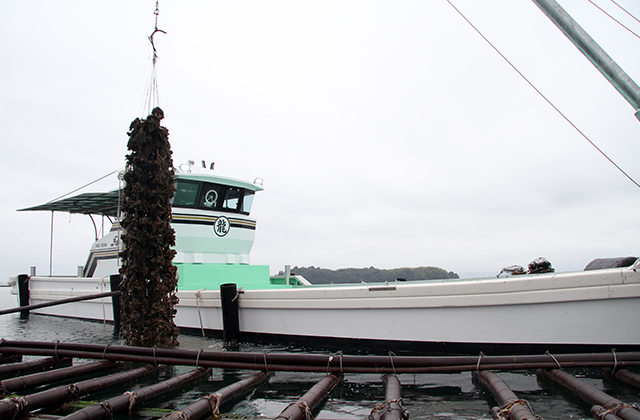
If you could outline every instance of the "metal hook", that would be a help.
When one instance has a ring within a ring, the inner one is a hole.
[[[155,25],[154,30],[150,36],[148,37],[153,49],[153,63],[155,64],[157,57],[157,50],[155,46],[154,39],[154,35],[158,32],[160,32],[166,34],[166,31],[158,29],[157,22],[158,24],[159,7],[159,3],[160,2],[156,1],[156,7],[154,11],[155,19]]]

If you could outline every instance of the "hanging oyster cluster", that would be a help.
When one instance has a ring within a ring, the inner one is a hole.
[[[121,334],[126,343],[134,346],[165,347],[177,345],[178,329],[173,321],[176,311],[173,307],[179,302],[175,292],[177,284],[177,268],[171,263],[176,252],[171,248],[175,243],[175,233],[171,225],[171,200],[175,192],[172,153],[168,139],[168,130],[159,124],[165,113],[156,107],[146,119],[137,119],[132,122],[129,134],[127,166],[124,176],[125,185],[122,208],[124,217],[121,223],[124,233],[122,237],[124,248],[120,255],[123,264],[120,272],[123,277],[121,288],[122,317],[121,322]]]

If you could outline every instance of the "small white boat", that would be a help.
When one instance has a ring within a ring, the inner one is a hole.
[[[505,278],[430,280],[379,284],[313,285],[301,277],[287,274],[279,278],[270,277],[268,267],[248,264],[257,221],[249,217],[254,194],[263,189],[260,184],[215,176],[212,172],[195,174],[190,167],[176,173],[177,190],[173,202],[173,227],[176,233],[176,264],[179,274],[176,324],[184,331],[236,335],[242,338],[265,338],[328,345],[447,352],[485,353],[564,350],[579,351],[640,349],[640,331],[634,322],[640,318],[640,260],[634,259],[623,266],[569,273],[524,274]],[[110,291],[110,276],[118,273],[119,228],[117,220],[108,234],[94,243],[88,260],[78,277],[53,277],[29,276],[30,303],[34,304]],[[640,89],[562,9],[551,0],[533,0],[580,49],[628,100],[640,119]],[[82,195],[28,209],[104,215],[117,218],[118,191],[104,194]],[[33,310],[37,313],[109,321],[114,319],[111,299],[101,298]],[[231,299],[226,300],[226,285],[233,285]],[[18,281],[14,281],[14,292],[18,293]]]
[[[307,344],[318,343],[339,347],[402,349],[443,352],[492,353],[507,351],[640,349],[640,331],[634,323],[640,316],[640,259],[628,266],[570,273],[525,274],[501,278],[428,280],[336,285],[313,285],[303,278],[289,273],[279,277],[270,277],[269,266],[249,265],[249,256],[254,240],[256,220],[249,216],[255,193],[263,189],[261,182],[248,182],[219,176],[209,170],[196,171],[191,165],[183,165],[176,170],[176,192],[172,205],[177,254],[174,260],[179,272],[177,313],[175,320],[181,331],[217,335],[231,332],[243,339],[258,338]],[[93,244],[86,263],[77,277],[29,276],[30,305],[112,291],[110,277],[118,274],[120,228],[116,218],[119,200],[117,192],[82,194],[27,209],[103,215],[114,219],[110,232]],[[114,322],[112,297],[96,299],[37,309],[32,313]],[[234,285],[232,298],[237,305],[236,321],[226,321],[223,311],[225,305],[221,285]],[[17,282],[13,281],[13,292],[19,294]]]

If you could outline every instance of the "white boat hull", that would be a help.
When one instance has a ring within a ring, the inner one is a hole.
[[[534,346],[538,350],[546,348],[603,346],[611,348],[640,348],[640,330],[635,323],[640,317],[640,276],[637,262],[633,267],[558,274],[527,275],[496,279],[425,281],[341,286],[325,286],[270,290],[245,290],[238,295],[240,337],[264,337],[303,343],[315,342],[344,345],[447,350],[462,349],[490,351],[501,346]],[[218,335],[224,330],[219,290],[178,291],[179,302],[175,322],[183,330]],[[69,297],[110,291],[108,281],[97,279],[31,277],[30,282],[31,305]],[[36,313],[113,322],[113,312],[110,297],[50,307],[32,311]]]

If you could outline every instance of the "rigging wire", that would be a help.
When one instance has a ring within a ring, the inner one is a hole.
[[[113,171],[97,179],[86,184],[60,196],[47,202],[46,204],[48,204],[54,202],[70,195],[91,185],[95,183],[112,175],[118,171],[116,170]]]
[[[640,35],[639,35],[632,30],[603,9],[598,5],[591,0],[588,0],[589,2],[604,14],[617,23],[632,34],[640,39]]]
[[[640,20],[637,18],[631,13],[621,6],[614,0],[609,0],[628,15],[639,23],[640,23]]]
[[[150,42],[153,51],[152,66],[146,86],[145,91],[145,98],[143,108],[144,115],[149,115],[155,106],[159,106],[160,101],[159,97],[157,71],[156,65],[158,60],[158,55],[154,40],[154,37],[158,32],[166,34],[165,30],[158,29],[159,1],[157,0],[156,1],[154,13],[155,17],[155,26],[153,31],[148,38]]]
[[[117,170],[109,173],[99,178],[69,192],[47,202],[47,204],[54,202],[70,195],[95,183],[112,175],[117,172]],[[50,269],[49,274],[52,277],[53,253],[54,223],[54,215],[55,211],[52,210],[51,213],[50,242],[49,269]],[[90,214],[91,219],[94,224],[94,228],[97,233],[97,228],[95,226],[95,222]],[[97,239],[97,234],[96,235],[96,241]]]
[[[514,70],[518,73],[528,85],[532,88],[567,122],[585,139],[603,156],[628,179],[640,189],[640,184],[637,182],[626,172],[618,165],[602,150],[583,132],[555,105],[504,55],[462,12],[453,4],[451,0],[446,0],[455,11],[481,36],[507,63]]]

